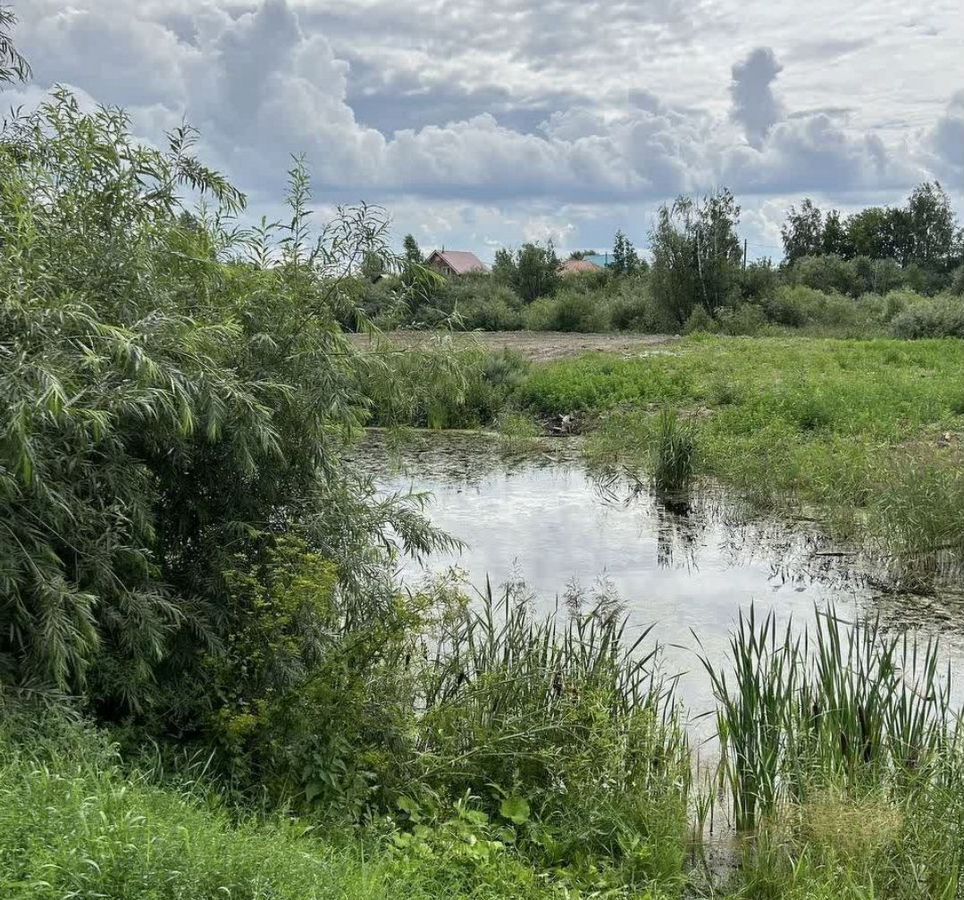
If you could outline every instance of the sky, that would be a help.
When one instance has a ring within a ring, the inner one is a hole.
[[[200,155],[247,193],[253,217],[278,215],[292,153],[306,155],[319,217],[338,204],[362,201],[386,207],[398,242],[410,231],[423,247],[472,250],[489,261],[498,247],[551,238],[561,252],[580,248],[609,249],[618,228],[643,248],[657,206],[680,194],[702,194],[727,185],[737,196],[751,257],[780,256],[779,226],[789,205],[805,197],[847,211],[871,204],[902,202],[916,182],[939,178],[964,216],[964,0],[806,0],[424,0],[420,5],[386,0],[13,0],[16,44],[34,68],[32,83],[0,96],[3,108],[36,105],[54,83],[71,87],[85,103],[119,105],[129,110],[136,135],[155,145],[185,120],[201,130]]]

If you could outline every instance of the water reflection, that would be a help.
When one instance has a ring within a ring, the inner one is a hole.
[[[458,566],[475,587],[524,582],[536,607],[544,611],[605,597],[624,608],[633,634],[656,622],[652,635],[664,645],[665,666],[671,674],[686,673],[680,680],[682,698],[694,712],[710,708],[709,686],[698,667],[696,634],[706,654],[722,657],[739,611],[754,603],[762,614],[772,609],[802,625],[814,619],[814,610],[833,603],[841,613],[879,611],[886,622],[906,626],[909,622],[964,621],[964,602],[943,598],[937,611],[933,600],[888,594],[879,588],[873,563],[846,549],[831,545],[810,522],[760,518],[716,486],[706,484],[686,495],[658,496],[643,482],[585,468],[576,441],[554,440],[540,453],[505,459],[498,442],[471,436],[429,436],[402,444],[375,436],[358,455],[385,491],[412,488],[434,495],[427,511],[434,523],[465,543],[463,550],[404,564],[401,576],[411,584]]]

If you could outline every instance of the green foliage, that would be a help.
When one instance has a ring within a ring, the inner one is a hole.
[[[9,119],[0,142],[0,379],[2,456],[13,463],[0,470],[0,505],[7,537],[0,545],[0,662],[6,679],[84,690],[101,716],[115,719],[160,698],[171,717],[195,728],[211,703],[204,661],[224,645],[224,625],[232,616],[223,573],[238,568],[238,554],[254,560],[278,533],[297,533],[311,550],[324,548],[347,589],[375,568],[380,528],[397,518],[408,539],[430,546],[432,532],[392,505],[366,505],[366,489],[339,462],[341,449],[364,418],[367,399],[358,389],[359,373],[379,364],[356,351],[339,330],[338,316],[353,299],[344,279],[361,252],[377,252],[384,242],[384,220],[370,207],[345,209],[312,240],[306,174],[297,162],[290,173],[290,221],[245,231],[230,226],[230,215],[244,200],[220,175],[205,168],[191,153],[191,131],[172,132],[167,152],[135,144],[123,114],[109,109],[83,114],[73,96],[60,91],[34,113]],[[217,205],[185,217],[177,195],[180,190],[197,191]],[[345,528],[352,516],[367,527]]]
[[[677,412],[665,408],[658,416],[651,448],[652,461],[651,466],[654,488],[661,494],[681,493],[689,487],[696,465],[696,447],[694,435],[691,427],[680,419]]]
[[[574,894],[519,858],[512,846],[498,840],[501,829],[494,825],[488,843],[479,840],[481,827],[471,821],[472,809],[463,804],[445,827],[415,836],[390,825],[362,834],[337,831],[321,832],[303,822],[272,816],[261,822],[249,815],[235,816],[195,778],[163,785],[144,772],[127,772],[103,735],[53,717],[39,724],[35,714],[12,716],[5,709],[0,741],[0,878],[5,898],[117,897],[127,900],[212,900],[226,896],[258,900],[338,900],[345,898],[424,900],[435,897],[476,898],[567,898]]]
[[[497,252],[491,274],[496,281],[509,285],[526,304],[553,293],[559,282],[559,262],[551,241],[545,246],[530,242],[525,244],[514,253],[504,249]]]
[[[412,234],[406,234],[403,241],[403,255],[406,263],[417,265],[421,265],[423,261],[423,255],[415,238]]]
[[[453,323],[467,330],[483,330],[487,331],[516,330],[522,326],[522,302],[517,294],[509,287],[488,276],[468,276],[449,281],[446,292],[446,302],[451,305]]]
[[[701,333],[714,333],[718,328],[717,323],[701,304],[694,308],[684,324],[682,330],[684,334]]]
[[[786,266],[794,267],[806,257],[835,256],[848,260],[858,258],[876,262],[888,261],[907,270],[916,269],[924,280],[932,279],[936,293],[946,282],[943,277],[960,255],[960,235],[948,195],[939,182],[922,182],[913,190],[904,207],[871,207],[853,214],[844,223],[835,209],[824,217],[809,199],[805,199],[799,211],[791,206],[782,230]],[[839,284],[847,277],[838,265],[822,276],[839,282],[819,284],[813,282],[820,270],[810,273],[810,280],[801,282],[823,290],[831,288],[856,296],[859,292],[846,289]],[[865,285],[864,290],[883,292],[892,288],[895,284]],[[917,291],[925,285],[911,281],[910,285]]]
[[[723,772],[733,796],[735,824],[739,828],[754,828],[760,816],[774,813],[782,796],[805,802],[812,792],[833,784],[853,793],[868,787],[902,787],[909,779],[928,778],[946,747],[950,720],[949,698],[939,670],[936,644],[919,645],[907,637],[887,635],[876,622],[843,623],[833,610],[817,616],[816,625],[799,637],[789,629],[779,633],[772,613],[758,624],[752,607],[731,639],[733,682],[723,667],[704,657],[703,663],[711,677],[718,704],[717,718],[724,759]]]
[[[861,292],[861,283],[853,262],[832,255],[801,257],[794,262],[787,274],[787,279],[790,284],[798,284],[827,293],[835,292],[846,296],[858,296]]]
[[[737,279],[742,257],[742,248],[736,232],[740,211],[732,194],[725,188],[699,201],[680,196],[671,206],[663,205],[658,211],[656,221],[650,233],[650,244],[653,256],[651,283],[654,295],[670,316],[680,324],[686,321],[695,306],[701,303],[711,314],[724,305]]]
[[[893,317],[891,324],[892,333],[897,337],[907,339],[915,339],[945,337],[964,337],[964,298],[951,296],[941,296],[928,300],[922,298]]]
[[[611,271],[618,276],[633,276],[646,269],[646,264],[640,260],[633,244],[620,230],[616,232],[612,256]]]
[[[543,298],[532,303],[525,311],[523,321],[527,329],[537,331],[583,332],[589,333],[607,330],[609,325],[606,306],[602,304],[599,295],[568,288],[559,291],[552,298]]]
[[[371,424],[391,427],[407,425],[416,427],[445,428],[475,427],[492,422],[504,405],[508,396],[522,380],[528,366],[522,358],[507,351],[500,354],[488,354],[479,346],[459,344],[443,333],[436,333],[430,342],[418,348],[400,351],[387,344],[376,349],[378,364],[370,367],[365,373],[361,389],[372,401]]]
[[[781,228],[781,235],[786,263],[791,266],[798,260],[804,257],[817,255],[823,252],[823,215],[809,198],[804,198],[799,211],[792,205],[788,211],[786,221]]]
[[[619,866],[619,877],[633,885],[674,879],[681,868],[686,813],[678,786],[686,777],[686,745],[672,717],[672,695],[652,669],[653,651],[644,648],[645,633],[630,646],[625,641],[625,626],[612,609],[600,608],[576,614],[565,622],[535,619],[524,601],[507,592],[497,603],[489,593],[444,635],[435,665],[427,672],[419,781],[443,797],[474,796],[490,821],[501,819],[514,826],[514,843],[546,864],[572,867],[587,874],[597,865]]]
[[[16,17],[12,10],[6,7],[0,7],[0,84],[26,81],[30,78],[31,72],[30,67],[26,60],[17,50],[9,34],[16,22]]]
[[[722,309],[718,313],[718,318],[720,329],[723,333],[731,335],[757,335],[766,325],[767,318],[763,309],[758,305],[748,303]]]
[[[768,257],[764,259],[749,263],[739,274],[737,288],[739,296],[742,300],[758,302],[766,300],[777,290],[781,280],[779,271],[774,267]]]

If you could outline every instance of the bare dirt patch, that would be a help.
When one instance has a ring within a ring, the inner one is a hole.
[[[491,351],[512,350],[534,362],[546,362],[579,356],[591,352],[604,352],[630,356],[639,355],[677,341],[679,336],[634,334],[545,332],[514,331],[510,332],[485,332],[453,333],[452,337],[458,342],[479,343]],[[407,331],[386,332],[385,338],[398,347],[416,349],[429,341],[438,334],[431,332]],[[351,337],[360,348],[369,346],[369,335],[357,334]]]

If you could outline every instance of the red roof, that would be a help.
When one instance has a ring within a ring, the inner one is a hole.
[[[457,251],[444,250],[433,252],[427,261],[427,264],[437,257],[445,263],[457,274],[461,275],[473,272],[483,272],[487,271],[486,267],[474,253],[466,251]]]
[[[582,259],[568,259],[559,266],[560,273],[564,275],[601,271],[601,267],[591,261]]]

